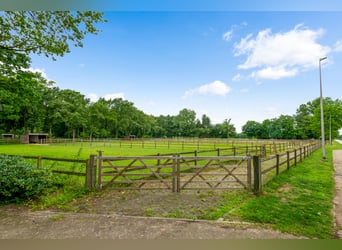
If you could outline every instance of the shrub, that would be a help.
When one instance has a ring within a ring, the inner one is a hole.
[[[41,193],[52,184],[51,179],[52,175],[49,171],[42,169],[38,169],[30,164],[24,161],[22,157],[17,157],[4,155],[0,155],[0,204],[6,204],[14,202],[18,203],[29,198],[33,198]]]

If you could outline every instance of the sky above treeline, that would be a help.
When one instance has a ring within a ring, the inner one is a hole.
[[[109,22],[97,25],[102,31],[99,35],[86,37],[83,48],[72,48],[70,53],[54,62],[42,56],[32,56],[32,70],[42,72],[47,79],[55,81],[57,86],[63,89],[72,89],[80,92],[95,102],[99,97],[112,98],[120,97],[134,103],[136,107],[147,114],[158,115],[176,115],[184,108],[194,110],[199,118],[204,114],[210,117],[213,123],[220,123],[229,118],[239,132],[244,124],[249,120],[261,122],[266,119],[276,118],[280,115],[294,115],[300,105],[319,97],[319,59],[328,56],[322,63],[323,96],[341,100],[342,87],[340,83],[342,64],[342,26],[338,24],[342,18],[342,8],[327,9],[319,5],[313,6],[307,10],[301,6],[304,1],[288,1],[288,7],[271,5],[266,5],[265,1],[246,1],[238,3],[249,2],[256,5],[243,9],[243,5],[220,6],[218,1],[212,1],[215,5],[208,5],[206,1],[197,1],[198,5],[185,5],[178,1],[179,6],[160,5],[147,0],[151,7],[129,1],[111,8],[104,8],[104,16]],[[329,8],[338,2],[328,0],[326,4]],[[265,5],[257,6],[258,2]]]

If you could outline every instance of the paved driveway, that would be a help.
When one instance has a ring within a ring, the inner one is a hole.
[[[1,207],[0,210],[0,239],[293,239],[300,238],[269,229],[260,228],[249,224],[239,225],[230,224],[225,222],[199,221],[172,219],[167,219],[140,217],[97,214],[75,213],[66,213],[47,211],[38,211],[32,212],[22,208],[10,208]]]

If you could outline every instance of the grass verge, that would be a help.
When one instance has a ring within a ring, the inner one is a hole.
[[[328,161],[323,162],[321,159],[321,150],[317,151],[310,157],[285,173],[274,178],[269,184],[264,187],[262,195],[251,199],[247,199],[235,210],[231,213],[225,215],[226,219],[237,217],[244,221],[265,224],[269,225],[273,228],[278,230],[296,235],[306,236],[310,238],[329,239],[333,238],[333,217],[332,213],[334,193],[334,172],[332,158],[332,149],[342,148],[336,145],[332,147],[327,147],[327,155]]]

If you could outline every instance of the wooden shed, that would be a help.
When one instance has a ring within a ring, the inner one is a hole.
[[[48,134],[46,133],[27,133],[29,134],[21,135],[20,138],[20,143],[23,144],[46,144]]]
[[[14,139],[14,134],[6,133],[8,134],[2,134],[2,138],[5,139]]]

